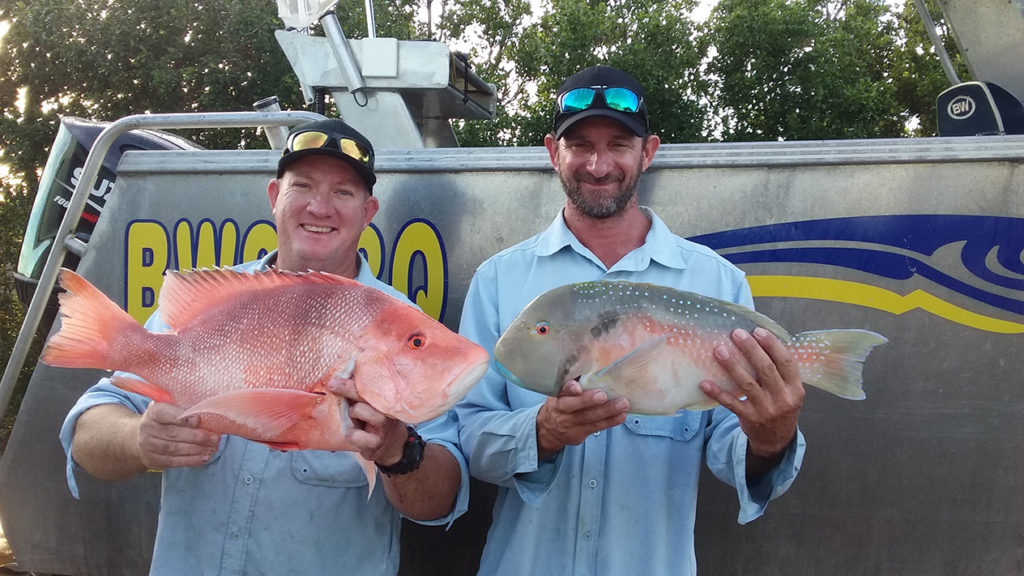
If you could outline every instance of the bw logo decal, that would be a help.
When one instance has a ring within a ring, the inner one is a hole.
[[[955,97],[948,105],[947,110],[949,116],[957,120],[966,120],[973,114],[976,109],[976,105],[974,101],[971,97],[964,95]]]

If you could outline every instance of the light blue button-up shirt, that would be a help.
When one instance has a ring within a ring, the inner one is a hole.
[[[457,407],[462,445],[474,477],[498,485],[498,494],[479,572],[480,576],[551,576],[688,575],[696,573],[693,536],[700,465],[703,459],[717,477],[737,488],[740,524],[761,516],[769,500],[783,493],[794,480],[802,460],[805,442],[799,433],[780,465],[755,486],[747,486],[745,469],[746,439],[735,416],[723,407],[701,412],[682,411],[678,416],[627,416],[626,424],[592,434],[582,445],[569,447],[539,464],[535,420],[545,396],[508,383],[492,365],[486,375]],[[752,297],[742,272],[711,250],[674,235],[652,211],[644,209],[652,224],[644,245],[625,256],[609,269],[574,237],[559,214],[547,230],[490,258],[476,270],[465,303],[459,332],[491,351],[501,333],[533,298],[550,289],[568,283],[599,280],[631,280],[675,287],[752,307]]]
[[[401,516],[388,501],[380,485],[367,500],[368,486],[364,473],[350,453],[321,451],[280,451],[235,436],[223,435],[219,449],[206,466],[167,469],[163,472],[161,502],[151,575],[237,575],[330,574],[395,575],[398,569]],[[79,496],[74,473],[79,469],[70,452],[72,434],[79,415],[95,405],[117,403],[142,414],[150,399],[123,391],[104,379],[87,391],[68,414],[59,436],[67,455],[67,480],[72,494]],[[468,504],[468,467],[458,447],[457,429],[451,412],[416,428],[425,440],[443,445],[456,457],[461,469],[461,483],[455,506],[448,516],[422,524],[446,525],[466,511]],[[375,278],[362,260],[356,280],[407,302],[405,296]],[[276,255],[272,253],[265,258],[239,266],[244,271],[264,270]],[[157,312],[146,325],[153,332],[167,329]]]

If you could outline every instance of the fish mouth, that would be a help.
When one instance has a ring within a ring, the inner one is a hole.
[[[449,397],[457,401],[468,392],[468,390],[480,380],[486,372],[488,367],[488,361],[485,360],[469,366],[454,378],[449,387]]]
[[[462,399],[475,384],[481,379],[488,369],[488,361],[486,360],[468,366],[451,380],[446,388],[447,394],[447,401],[444,406],[441,406],[437,413],[426,419],[432,419],[450,410],[458,401]]]
[[[421,413],[417,414],[405,407],[405,415],[400,418],[415,423],[420,423],[436,418],[452,409],[482,377],[486,373],[489,364],[487,360],[470,365],[452,379],[446,388],[447,394],[447,401],[435,410],[428,413]]]
[[[495,359],[495,364],[497,369],[499,373],[509,381],[518,386],[522,386],[522,382],[520,378],[513,373],[499,361]]]

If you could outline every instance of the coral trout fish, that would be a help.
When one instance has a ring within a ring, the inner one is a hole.
[[[792,336],[772,319],[749,308],[708,297],[656,285],[618,281],[599,281],[566,285],[541,294],[527,306],[502,334],[493,352],[503,374],[516,385],[554,397],[565,382],[577,378],[584,389],[602,388],[611,398],[627,397],[632,413],[666,415],[685,409],[707,409],[717,404],[700,390],[699,383],[707,379],[738,396],[742,392],[713,357],[714,348],[724,345],[742,358],[729,336],[735,328],[750,331],[759,326],[771,332],[791,350],[804,383],[848,399],[863,399],[862,365],[873,348],[888,341],[884,336],[865,330],[827,330],[803,332]]]

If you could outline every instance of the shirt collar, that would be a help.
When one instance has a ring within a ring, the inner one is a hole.
[[[680,238],[672,232],[664,222],[649,207],[640,207],[651,220],[652,226],[646,237],[644,246],[640,248],[649,254],[649,258],[667,267],[681,270],[687,267],[684,251],[679,249]]]
[[[264,257],[259,260],[256,266],[255,270],[263,271],[268,269],[272,266],[276,264],[277,256],[277,250],[275,249],[266,254]]]
[[[678,238],[658,216],[647,206],[639,206],[651,222],[651,227],[645,239],[645,243],[625,256],[612,269],[642,270],[647,268],[652,260],[670,268],[685,269],[686,263],[683,253],[679,248]],[[541,256],[550,256],[567,247],[586,257],[600,263],[588,248],[587,250],[568,228],[564,220],[563,212],[561,209],[551,224],[538,238],[537,253]]]
[[[368,284],[369,278],[375,278],[369,266],[361,252],[357,252],[358,264],[358,271],[355,280],[363,284]],[[277,256],[277,249],[271,251],[257,262],[256,270],[263,271],[268,269],[276,264]]]
[[[538,239],[537,252],[539,256],[550,256],[568,246],[572,246],[580,244],[565,223],[563,215],[563,210],[559,211],[554,220]]]
[[[358,271],[355,280],[365,285],[372,285],[373,282],[377,280],[368,263],[363,256],[362,252],[357,251],[358,267]]]

